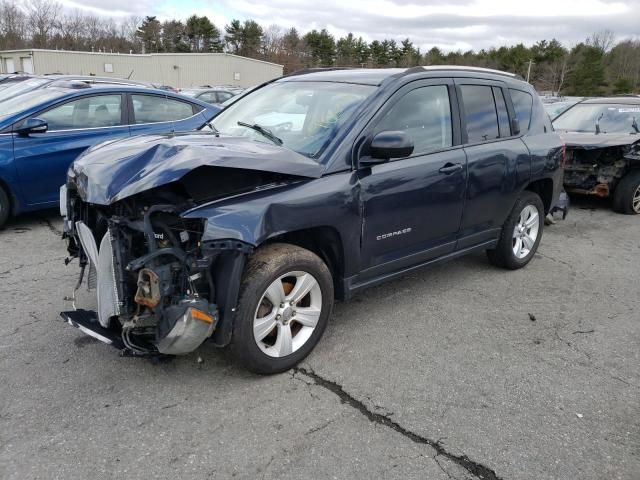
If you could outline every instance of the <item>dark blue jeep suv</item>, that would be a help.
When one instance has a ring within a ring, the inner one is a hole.
[[[425,266],[484,249],[492,263],[511,270],[525,266],[533,257],[541,240],[545,217],[558,197],[562,183],[563,145],[532,87],[514,75],[490,70],[454,67],[418,67],[409,69],[341,70],[296,74],[264,84],[225,109],[203,131],[191,134],[136,137],[91,149],[73,164],[61,202],[69,253],[80,261],[80,286],[86,268],[90,286],[97,286],[98,312],[79,310],[62,313],[69,323],[131,355],[176,355],[191,352],[207,339],[220,347],[231,343],[240,361],[253,372],[272,373],[288,369],[307,356],[324,332],[335,298],[345,300],[360,290]]]

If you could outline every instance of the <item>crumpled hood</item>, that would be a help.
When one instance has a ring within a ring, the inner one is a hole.
[[[194,169],[203,166],[235,168],[286,174],[302,177],[319,178],[325,168],[314,161],[287,148],[253,141],[240,137],[225,137],[203,132],[194,132],[185,134],[169,135],[148,135],[107,142],[89,149],[73,163],[79,193],[82,199],[90,203],[107,205],[138,193],[178,180]]]
[[[599,133],[601,134],[590,133],[568,132],[558,131],[561,137],[564,141],[567,147],[589,149],[631,145],[640,141],[640,134],[609,134]]]

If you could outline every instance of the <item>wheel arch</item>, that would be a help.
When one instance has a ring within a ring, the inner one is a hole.
[[[343,284],[342,280],[344,276],[344,251],[343,242],[340,234],[336,228],[327,225],[306,228],[278,234],[268,238],[258,246],[259,247],[273,243],[286,243],[298,246],[307,249],[320,257],[327,266],[331,273],[334,285],[334,290],[336,298],[340,299],[344,298]]]
[[[537,194],[541,199],[543,203],[545,212],[544,210],[545,215],[549,213],[551,209],[553,201],[554,185],[553,180],[549,178],[541,178],[543,179],[538,179],[531,182],[525,187],[525,191],[530,191]]]

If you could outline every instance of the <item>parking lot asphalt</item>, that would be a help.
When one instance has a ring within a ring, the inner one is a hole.
[[[253,376],[237,366],[226,351],[205,346],[194,354],[165,363],[119,357],[115,350],[60,322],[58,312],[71,307],[62,298],[70,293],[79,272],[75,263],[65,268],[59,221],[55,211],[14,219],[0,236],[0,479],[175,478],[237,478],[570,479],[639,479],[640,472],[640,218],[612,213],[603,202],[581,200],[574,207],[567,220],[546,228],[538,254],[527,268],[509,273],[490,266],[481,254],[416,273],[365,292],[349,303],[337,305],[323,340],[297,370],[271,377]],[[82,291],[79,305],[96,308],[92,295]]]

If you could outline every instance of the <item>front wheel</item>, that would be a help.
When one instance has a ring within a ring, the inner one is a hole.
[[[635,170],[626,174],[619,182],[614,192],[613,204],[613,208],[616,212],[628,214],[640,214],[640,170]]]
[[[249,259],[243,278],[235,320],[233,338],[233,350],[240,363],[253,372],[263,374],[272,374],[290,369],[306,357],[319,341],[326,327],[332,309],[334,296],[332,277],[325,263],[315,254],[305,249],[290,244],[272,244],[261,248]]]
[[[499,241],[495,249],[487,250],[487,254],[491,263],[502,268],[515,269],[524,267],[534,256],[541,239],[544,223],[544,207],[542,201],[538,195],[529,191],[524,191],[517,200],[511,213],[503,226]]]

